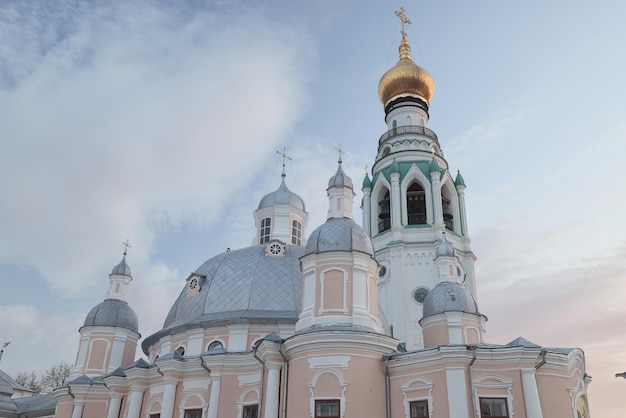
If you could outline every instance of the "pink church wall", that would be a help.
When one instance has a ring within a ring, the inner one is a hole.
[[[96,371],[105,371],[106,362],[108,361],[108,349],[112,346],[112,342],[109,337],[107,340],[93,340],[91,344],[91,348],[86,369]]]
[[[137,345],[136,341],[132,341],[128,338],[125,345],[123,354],[122,358],[121,367],[125,368],[134,362],[134,359]]]
[[[93,399],[88,402],[85,402],[83,411],[82,418],[102,418],[107,416],[107,402],[104,400],[93,400]]]

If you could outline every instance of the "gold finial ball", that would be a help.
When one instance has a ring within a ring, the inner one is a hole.
[[[415,64],[410,55],[410,46],[404,37],[399,48],[400,54],[400,58],[396,65],[387,71],[382,77],[379,83],[378,93],[380,100],[385,107],[394,99],[404,96],[418,96],[429,104],[434,94],[434,82],[430,74],[423,68]]]

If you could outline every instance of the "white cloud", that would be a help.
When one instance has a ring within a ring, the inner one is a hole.
[[[306,46],[306,35],[289,32],[281,25],[255,12],[241,13],[226,24],[223,16],[205,10],[192,15],[142,5],[140,13],[131,6],[115,4],[100,7],[67,9],[49,12],[40,7],[27,18],[28,10],[17,5],[6,12],[4,33],[16,35],[3,64],[15,70],[5,72],[0,83],[0,112],[4,139],[0,145],[0,175],[7,180],[0,187],[4,199],[0,203],[0,263],[25,263],[35,267],[52,286],[70,293],[86,289],[91,278],[99,278],[109,269],[120,239],[131,238],[135,263],[147,262],[156,233],[190,219],[207,224],[222,210],[222,205],[261,168],[258,155],[280,143],[298,118],[305,104],[302,99],[308,59],[306,48],[294,48],[295,41]],[[46,21],[47,13],[74,13],[75,23],[62,19]],[[18,42],[26,39],[22,52]]]

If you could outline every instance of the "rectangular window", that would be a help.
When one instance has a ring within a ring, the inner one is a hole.
[[[340,400],[315,400],[315,418],[340,418]]]
[[[202,418],[202,409],[193,409],[189,410],[185,410],[185,413],[184,418]]]
[[[271,218],[263,218],[261,222],[260,237],[260,244],[264,244],[270,240],[271,224]]]
[[[258,405],[247,405],[249,406],[244,406],[243,413],[243,418],[257,418],[258,416]]]
[[[506,398],[480,398],[481,418],[509,418],[508,411],[508,407]]]
[[[428,401],[424,400],[410,402],[410,418],[429,418]]]
[[[160,418],[160,413],[155,413],[157,414],[151,414],[150,413],[149,418]]]
[[[302,233],[302,227],[300,222],[296,220],[292,220],[292,244],[297,245],[301,245],[302,239],[301,241]]]

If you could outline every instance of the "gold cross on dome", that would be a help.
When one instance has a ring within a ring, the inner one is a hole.
[[[401,34],[406,37],[405,26],[405,24],[409,24],[413,23],[406,17],[405,11],[403,6],[402,8],[401,6],[400,11],[395,11],[396,16],[398,16],[402,23]]]
[[[292,160],[292,158],[286,154],[286,147],[283,147],[283,151],[282,152],[277,150],[277,154],[282,157],[282,172],[281,177],[285,177],[286,176],[285,172],[286,162],[288,160]]]
[[[368,166],[367,163],[364,167],[366,176],[368,175]]]
[[[128,248],[130,248],[132,247],[129,242],[129,239],[126,240],[126,241],[122,243],[125,249],[123,254],[126,255],[127,255]]]
[[[337,147],[334,149],[337,150],[339,154],[339,158],[338,162],[341,163],[342,161],[342,155],[346,153],[344,152],[341,144]]]

